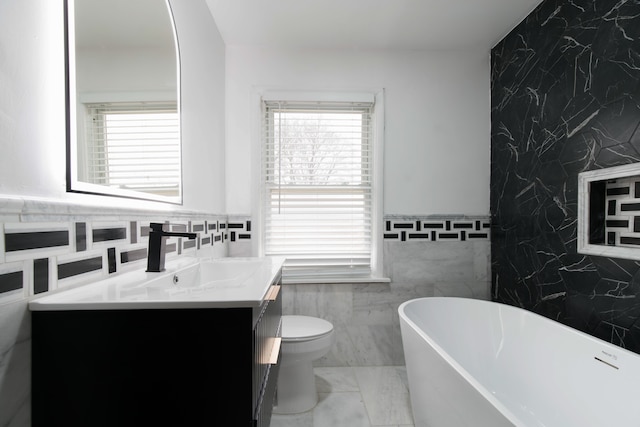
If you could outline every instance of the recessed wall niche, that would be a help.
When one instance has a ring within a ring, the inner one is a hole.
[[[578,175],[579,184],[578,235],[578,252],[584,254],[640,260],[640,163],[634,163],[605,169],[583,172]]]

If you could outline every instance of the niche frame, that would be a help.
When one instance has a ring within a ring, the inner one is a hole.
[[[640,246],[636,247],[608,245],[606,235],[601,239],[596,237],[595,241],[603,240],[597,243],[591,242],[595,232],[594,228],[598,222],[604,220],[607,207],[603,200],[601,206],[593,206],[604,199],[592,193],[591,189],[599,186],[599,192],[603,189],[607,181],[624,178],[640,177],[640,162],[602,169],[582,172],[578,174],[578,203],[577,252],[581,254],[636,260],[640,260]]]

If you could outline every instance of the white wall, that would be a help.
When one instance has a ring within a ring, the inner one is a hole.
[[[180,46],[182,99],[183,175],[183,188],[184,208],[216,213],[226,213],[225,204],[225,79],[225,46],[214,21],[204,0],[173,1],[171,3],[178,32],[178,41]]]
[[[25,194],[41,196],[61,196],[65,189],[65,132],[64,69],[62,2],[42,0],[0,0],[0,193],[16,195]]]
[[[260,171],[252,166],[251,157],[260,155],[253,142],[250,120],[255,119],[254,92],[264,89],[359,91],[385,89],[385,108],[386,127],[384,161],[384,214],[489,214],[490,136],[490,72],[488,52],[363,51],[355,50],[279,50],[241,46],[226,46],[227,162],[227,212],[250,213],[254,180],[258,180]]]
[[[127,100],[125,93],[135,92],[138,97],[140,92],[153,94],[159,92],[163,94],[175,93],[177,89],[176,56],[173,52],[167,52],[166,49],[137,47],[128,49],[113,49],[105,50],[87,49],[83,52],[76,55],[76,88],[81,100],[84,94],[92,94],[97,93],[101,95],[112,93]],[[143,101],[147,100],[141,97],[136,99]],[[175,100],[175,96],[167,99],[168,100]]]
[[[172,6],[177,27],[180,46],[182,80],[183,192],[183,207],[171,205],[66,193],[65,142],[64,36],[62,1],[40,0],[0,0],[0,194],[54,199],[101,205],[167,210],[185,210],[224,213],[224,111],[225,47],[204,0],[173,1]]]

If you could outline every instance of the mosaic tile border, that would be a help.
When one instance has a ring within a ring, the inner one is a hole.
[[[436,216],[384,216],[384,241],[423,241],[440,242],[490,240],[490,216],[466,216],[454,215],[448,216],[438,215]]]
[[[439,242],[440,241],[490,240],[490,216],[433,215],[415,216],[386,215],[384,219],[384,230],[383,235],[384,241],[409,241],[414,240]],[[252,220],[250,216],[229,215],[228,228],[231,242],[248,241],[252,239]]]
[[[167,261],[182,256],[227,256],[229,240],[228,215],[220,215],[189,212],[173,212],[141,211],[112,208],[94,208],[80,205],[0,197],[0,304],[18,300],[72,285],[79,285],[133,270],[146,268],[150,222],[162,222],[170,224],[171,231],[193,232],[198,234],[197,239],[191,240],[178,237],[167,238]]]
[[[249,241],[252,237],[252,222],[250,216],[232,216],[230,215],[228,219],[228,228],[231,242],[244,241]]]
[[[47,225],[29,224],[29,231],[23,231],[24,224],[0,224],[0,230],[6,243],[0,249],[6,264],[19,267],[18,271],[0,272],[0,302],[10,295],[22,292],[23,297],[35,295],[69,285],[94,280],[137,268],[145,268],[146,264],[149,227],[150,221],[136,220],[107,225],[101,222],[84,221],[63,225],[64,230],[47,231]],[[174,237],[167,239],[167,260],[183,255],[197,256],[197,252],[216,245],[223,245],[229,240],[226,217],[212,218],[204,220],[180,222],[170,222],[172,231],[196,232],[199,238],[192,240]],[[61,226],[48,224],[57,228]]]

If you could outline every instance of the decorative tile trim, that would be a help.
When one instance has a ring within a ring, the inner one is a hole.
[[[17,290],[22,289],[23,285],[23,271],[17,271],[8,273],[0,274],[0,293],[8,292]]]
[[[81,252],[87,250],[87,231],[85,222],[76,222],[75,225],[75,235],[76,251]]]
[[[112,247],[107,249],[107,265],[108,273],[111,274],[116,272],[117,270],[116,251],[115,247]]]
[[[465,241],[490,240],[490,216],[442,215],[410,216],[388,215],[384,217],[384,227],[383,236],[385,241],[432,241],[436,242],[447,241]],[[230,216],[226,225],[230,242],[234,243],[244,241],[250,241],[252,237],[252,221],[250,216]],[[216,224],[209,224],[209,229],[216,229]]]
[[[26,296],[25,283],[27,282],[30,275],[30,267],[21,262],[15,262],[13,263],[0,263],[0,303],[15,301],[23,298]]]
[[[230,216],[229,221],[227,227],[229,231],[230,241],[232,242],[247,241],[251,240],[252,236],[251,232],[252,228],[252,224],[251,217],[247,216]]]
[[[1,258],[4,262],[23,261],[46,257],[60,254],[69,253],[74,250],[72,244],[75,240],[72,234],[69,222],[38,222],[36,223],[4,223],[2,227],[3,232],[1,239],[4,243],[0,249],[3,255]]]
[[[126,228],[122,227],[112,228],[93,229],[92,233],[93,237],[93,242],[104,242],[116,240],[123,240],[127,238]]]
[[[169,212],[90,207],[50,201],[18,200],[0,195],[0,304],[38,294],[42,294],[69,285],[80,285],[121,273],[146,267],[148,236],[151,222],[164,222],[170,224],[172,230],[198,233],[197,239],[173,237],[167,239],[167,261],[182,256],[197,256],[204,250],[203,255],[225,254],[228,239],[227,216],[192,212]]]
[[[121,251],[120,256],[120,260],[121,264],[125,264],[129,262],[137,261],[139,260],[146,259],[148,250],[146,247],[144,248],[129,250],[125,250]]]
[[[93,272],[98,270],[102,270],[103,266],[103,260],[102,256],[98,256],[76,261],[67,262],[58,264],[58,280],[64,279],[82,274]]]
[[[33,289],[34,294],[37,294],[49,291],[49,258],[43,258],[41,259],[34,259],[33,264],[34,276],[33,283],[34,291]]]
[[[69,246],[69,232],[65,230],[66,231],[48,231],[26,232],[19,232],[5,233],[5,252],[14,252],[35,249],[39,249],[66,246]]]
[[[456,241],[490,240],[490,216],[463,216],[457,215],[445,216],[441,215],[435,216],[390,216],[384,216],[384,241],[429,241],[433,242]]]

